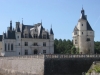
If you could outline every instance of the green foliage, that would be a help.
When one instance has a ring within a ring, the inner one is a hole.
[[[98,42],[94,42],[94,46],[95,52],[96,54],[100,54],[100,42],[96,41]]]
[[[76,49],[74,45],[73,47],[73,41],[68,39],[69,40],[63,39],[65,40],[59,39],[55,39],[54,42],[54,53],[57,54],[79,54],[79,48]],[[95,53],[100,53],[100,42],[96,41],[98,42],[94,42]]]
[[[71,54],[76,54],[76,49],[74,45],[71,49]]]
[[[63,39],[65,40],[59,39],[60,40],[56,39],[54,41],[54,50],[55,54],[71,54],[71,49],[73,46],[73,44],[71,40],[69,40]]]
[[[94,70],[96,73],[100,73],[100,65],[95,65],[93,68],[88,71],[88,73],[92,73]]]

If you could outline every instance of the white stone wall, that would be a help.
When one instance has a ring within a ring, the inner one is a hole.
[[[44,59],[36,58],[8,58],[6,59],[0,59],[0,68],[4,70],[6,70],[10,72],[14,72],[12,73],[16,72],[27,73],[33,74],[36,75],[34,74],[39,75],[44,75]]]
[[[19,38],[21,37],[20,34],[21,33],[16,33],[16,38],[15,40],[7,39],[5,39],[1,42],[5,42],[3,44],[3,51],[5,52],[5,56],[12,56],[25,55],[25,50],[28,50],[28,55],[34,55],[34,50],[37,49],[38,50],[38,54],[43,54],[43,50],[46,50],[46,54],[54,54],[54,36],[50,36],[52,37],[49,39],[41,39],[27,38]],[[7,51],[9,50],[5,51],[5,46],[4,48],[5,44],[6,42],[6,49],[8,49],[8,43],[11,43],[9,44],[13,43],[14,45],[14,49],[12,52],[11,50]],[[38,45],[39,46],[34,46],[32,45],[36,42]],[[25,46],[25,42],[28,42],[28,46]],[[43,42],[46,42],[46,46],[43,46]],[[18,35],[19,37],[18,39],[17,37]]]
[[[82,20],[80,22],[79,20],[77,27],[79,31],[75,31],[78,33],[76,34],[73,33],[75,32],[72,33],[73,37],[73,42],[76,47],[79,48],[79,53],[86,54],[94,54],[94,31],[91,31],[87,30],[87,23],[86,22],[88,21]],[[87,38],[90,38],[90,41],[87,41]],[[75,44],[75,40],[77,40],[77,44]],[[82,25],[83,23],[83,27]],[[82,35],[82,33],[83,33],[83,34]],[[88,36],[87,37],[87,35],[88,35]]]
[[[8,56],[13,56],[17,55],[16,52],[16,45],[15,40],[11,39],[4,39],[6,40],[2,40],[3,46],[2,44],[3,47],[2,52],[5,52],[5,55]],[[8,50],[8,44],[10,44],[10,50]],[[11,44],[13,44],[13,50],[11,50]],[[5,49],[5,42],[6,44],[6,52]]]

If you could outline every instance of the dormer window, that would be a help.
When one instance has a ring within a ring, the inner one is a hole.
[[[28,38],[28,34],[25,34],[25,38]]]
[[[43,34],[43,39],[46,39],[46,34]]]
[[[34,34],[34,38],[38,38],[38,35],[36,34]]]
[[[36,28],[35,31],[36,33]]]

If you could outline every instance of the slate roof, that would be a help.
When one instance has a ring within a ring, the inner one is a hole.
[[[93,30],[88,21],[84,12],[84,11],[83,7],[81,11],[81,16],[79,20],[78,21],[78,22],[82,20],[86,20],[87,22],[87,30],[92,31],[93,31]],[[75,25],[74,31],[78,31],[78,29]]]
[[[74,31],[78,31],[78,29],[75,25]]]
[[[88,21],[87,22],[87,30],[93,31],[93,30]]]
[[[54,34],[52,28],[50,30],[50,34]]]
[[[7,34],[6,39],[15,39],[15,31],[8,31]]]
[[[43,34],[44,30],[47,35],[47,39],[49,39],[49,32],[45,30],[45,27],[44,29],[41,23],[39,23],[32,25],[27,25],[21,24],[18,22],[16,22],[16,26],[15,30],[9,27],[8,28],[7,33],[6,31],[3,35],[5,39],[16,39],[16,37],[15,36],[17,35],[15,35],[17,31],[18,32],[21,32],[21,38],[24,38],[24,35],[25,31],[28,32],[29,36],[28,34],[28,38],[32,38],[31,31],[31,30],[36,28],[38,31],[38,35],[39,39],[42,39],[42,32]],[[51,32],[53,35],[53,30]],[[0,35],[0,39],[1,41],[1,37]],[[10,24],[10,26],[11,26],[11,25]]]
[[[39,24],[35,24],[34,26],[23,25],[24,27],[22,30],[25,30],[25,26],[26,28],[27,27],[29,35],[29,38],[33,38],[32,37],[30,30],[31,29],[32,29],[36,28],[38,31],[38,37],[41,38],[42,38],[42,34],[44,29],[41,23],[37,23]],[[46,30],[47,36],[47,38],[49,36],[47,31]],[[48,38],[48,39],[49,39],[50,38]]]

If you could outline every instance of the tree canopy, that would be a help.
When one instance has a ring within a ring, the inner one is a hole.
[[[74,45],[73,46],[73,41],[68,39],[69,40],[63,39],[64,40],[60,39],[55,39],[54,42],[54,53],[57,54],[78,54],[79,49],[76,49]],[[100,42],[99,41],[95,41],[94,44],[94,49],[96,54],[100,54]]]

